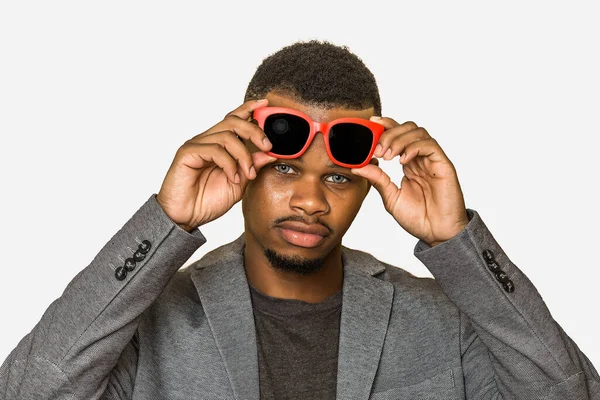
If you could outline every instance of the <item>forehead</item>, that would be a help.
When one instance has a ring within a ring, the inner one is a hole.
[[[327,109],[314,105],[310,105],[306,103],[301,103],[293,99],[294,98],[270,92],[265,96],[269,101],[268,106],[284,107],[294,109],[303,112],[316,122],[327,122],[338,118],[351,117],[365,118],[366,119],[374,115],[374,108],[372,107],[361,110],[355,110],[339,107]]]

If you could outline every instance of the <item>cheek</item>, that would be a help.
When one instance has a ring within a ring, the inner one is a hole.
[[[269,179],[263,179],[250,182],[246,190],[242,204],[243,213],[245,218],[254,219],[252,220],[260,219],[264,221],[266,219],[276,219],[286,214],[285,209],[289,203],[290,190],[286,190],[281,184],[270,182]]]
[[[355,218],[362,205],[364,198],[361,191],[357,189],[352,191],[347,191],[342,194],[335,195],[330,197],[330,203],[332,208],[337,214],[337,220],[343,225],[349,226]]]
[[[265,198],[265,204],[268,204],[274,208],[278,207],[282,208],[288,205],[289,203],[290,192],[287,190],[281,190],[284,189],[280,186],[278,187],[274,187],[265,191],[264,200]]]

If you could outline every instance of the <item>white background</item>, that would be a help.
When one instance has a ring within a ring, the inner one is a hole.
[[[456,167],[468,207],[477,210],[509,257],[534,282],[556,320],[599,368],[598,314],[600,273],[598,167],[600,91],[598,48],[600,29],[593,2],[558,6],[540,2],[503,2],[499,5],[449,2],[386,5],[382,2],[210,2],[208,6],[195,2],[46,2],[12,1],[0,5],[0,159],[1,189],[0,362],[30,330],[78,271],[87,266],[103,246],[160,185],[176,151],[184,141],[210,127],[242,102],[247,83],[263,58],[296,40],[323,39],[351,48],[375,74],[382,94],[383,114],[399,121],[413,120],[436,138]],[[430,274],[412,253],[417,240],[402,230],[383,209],[378,193],[373,189],[343,242],[424,277]],[[185,265],[243,232],[239,203],[226,215],[202,229],[209,241]],[[398,183],[403,173],[396,159],[382,164]]]

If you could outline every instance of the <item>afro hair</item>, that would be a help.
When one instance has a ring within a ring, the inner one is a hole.
[[[336,107],[340,107],[357,110],[373,107],[376,115],[381,115],[381,103],[378,88],[373,74],[358,57],[345,46],[338,46],[326,41],[311,40],[307,42],[297,42],[283,48],[264,59],[257,69],[246,90],[245,101],[264,98],[268,92],[290,96],[302,103],[319,106],[328,109]]]

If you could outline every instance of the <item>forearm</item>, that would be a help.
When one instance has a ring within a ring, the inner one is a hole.
[[[13,393],[20,393],[22,399],[30,395],[39,398],[50,398],[57,393],[68,393],[72,391],[76,398],[98,398],[106,384],[107,377],[134,334],[141,314],[149,307],[160,294],[172,276],[206,240],[198,230],[188,233],[172,222],[162,210],[153,195],[149,199],[98,253],[91,263],[70,282],[61,296],[50,305],[39,322],[11,353],[0,369],[0,397],[9,399]],[[124,265],[125,260],[131,258],[138,249],[140,243],[146,240],[150,243],[150,248],[121,281],[116,277],[115,270]]]
[[[506,398],[533,398],[544,393],[561,397],[556,393],[568,393],[575,398],[594,398],[600,395],[600,386],[598,374],[577,347],[554,320],[541,297],[531,282],[510,260],[495,240],[477,213],[469,209],[470,223],[457,237],[432,248],[420,241],[415,248],[415,254],[431,272],[446,294],[472,324],[473,332],[487,349],[499,391]]]

